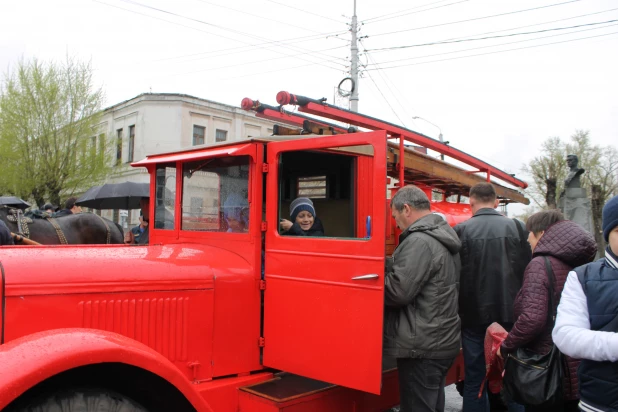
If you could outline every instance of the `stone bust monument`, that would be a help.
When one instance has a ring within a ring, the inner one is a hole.
[[[565,189],[576,188],[581,188],[580,176],[586,171],[582,168],[578,168],[578,156],[571,154],[566,157],[567,165],[569,168],[569,172],[565,180]]]
[[[566,159],[569,171],[564,182],[564,189],[561,194],[558,203],[559,207],[567,219],[577,223],[589,232],[593,234],[593,229],[591,207],[591,202],[588,197],[586,189],[582,188],[580,179],[585,170],[578,167],[578,157],[573,154],[569,154]]]

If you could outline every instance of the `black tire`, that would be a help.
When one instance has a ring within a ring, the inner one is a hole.
[[[29,402],[25,405],[11,410],[13,412],[149,412],[137,403],[121,394],[111,391],[103,389],[70,389],[68,390],[63,390],[41,396]]]

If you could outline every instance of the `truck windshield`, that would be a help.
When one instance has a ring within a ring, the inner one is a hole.
[[[248,155],[200,160],[183,164],[182,211],[182,230],[239,233],[247,232],[249,228],[249,206],[248,197],[249,159]]]

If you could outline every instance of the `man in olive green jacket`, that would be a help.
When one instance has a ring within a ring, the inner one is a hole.
[[[458,236],[442,217],[431,213],[429,200],[422,190],[414,186],[406,186],[398,191],[391,201],[391,213],[402,233],[392,259],[387,266],[385,280],[385,303],[384,350],[386,355],[397,358],[400,386],[401,412],[418,411],[444,411],[444,390],[446,374],[460,350],[460,320],[458,314],[458,293],[460,266],[459,252],[461,245]]]

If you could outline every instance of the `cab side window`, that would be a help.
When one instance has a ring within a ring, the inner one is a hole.
[[[359,187],[364,181],[359,174],[359,166],[362,162],[361,158],[373,156],[372,146],[353,146],[355,147],[288,152],[282,153],[280,160],[279,187],[280,194],[279,205],[280,235],[350,238],[362,238],[366,236],[363,217],[359,215],[358,203]],[[307,212],[314,214],[314,227],[308,231]],[[287,229],[290,224],[298,223],[296,227]],[[304,232],[298,232],[299,226]],[[367,162],[369,168],[372,162]]]
[[[183,163],[182,212],[181,229],[191,231],[222,232],[235,233],[247,233],[249,228],[249,204],[248,200],[249,156],[232,157],[216,158]]]

